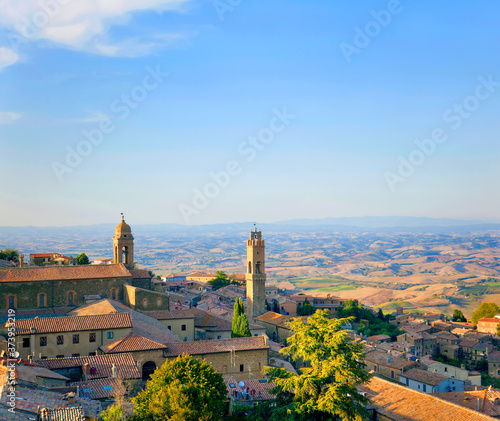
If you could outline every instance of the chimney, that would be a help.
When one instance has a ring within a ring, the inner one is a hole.
[[[23,268],[24,266],[24,254],[20,254],[19,257],[19,264],[20,268]]]
[[[75,406],[76,402],[75,398],[75,394],[72,392],[71,391],[68,395],[68,405],[70,405]]]

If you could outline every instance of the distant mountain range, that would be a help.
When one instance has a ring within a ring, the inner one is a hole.
[[[442,232],[446,233],[459,232],[496,231],[500,230],[500,222],[491,221],[450,219],[444,218],[410,217],[395,216],[391,217],[379,217],[367,216],[365,217],[352,217],[313,219],[298,219],[282,221],[271,223],[257,223],[258,228],[267,231],[289,232],[297,230],[304,232],[320,231],[357,232],[363,231],[376,232]],[[171,224],[137,224],[131,223],[135,233],[140,234],[169,233],[184,234],[188,235],[193,234],[216,232],[238,232],[252,230],[255,222],[242,222],[223,224],[191,225]],[[0,226],[0,235],[47,234],[91,234],[109,236],[109,233],[114,231],[115,224],[99,224],[95,225],[88,225],[57,227],[44,227],[26,226],[16,227]]]

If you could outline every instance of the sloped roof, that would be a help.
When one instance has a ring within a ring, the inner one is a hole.
[[[38,383],[37,378],[47,378],[60,380],[69,381],[70,379],[58,373],[52,371],[46,368],[28,365],[16,365],[16,369],[15,373],[17,379],[23,381],[36,384]],[[0,374],[6,374],[10,371],[6,366],[0,365]]]
[[[147,338],[131,333],[126,336],[113,342],[100,347],[103,352],[107,354],[114,353],[119,353],[151,350],[166,349],[167,346]]]
[[[48,408],[42,408],[40,411],[40,421],[85,421],[85,415],[84,411],[82,407],[69,407],[67,408],[54,408],[56,409]]]
[[[132,278],[131,274],[126,268],[124,264],[116,264],[112,265],[91,265],[32,267],[16,268],[0,268],[0,282],[26,282],[39,281],[62,280],[79,280],[96,279],[119,278]]]
[[[494,400],[500,396],[498,391],[490,391],[486,389],[478,391],[454,392],[435,393],[434,395],[439,398],[444,400],[475,411],[479,410],[483,413],[496,418],[500,417],[500,405],[495,405]]]
[[[415,368],[413,368],[401,374],[401,377],[405,377],[412,380],[429,385],[435,386],[444,381],[449,380],[449,378],[445,376],[427,371]],[[460,381],[455,379],[454,379],[456,381]]]
[[[367,361],[380,365],[388,366],[393,368],[400,369],[410,365],[414,365],[415,363],[399,357],[394,356],[386,352],[381,352],[376,350],[369,352],[365,355],[365,361]]]
[[[133,379],[142,377],[137,367],[137,362],[130,353],[121,353],[119,354],[110,354],[90,356],[85,356],[65,358],[39,360],[35,363],[51,370],[63,369],[68,368],[82,367],[86,364],[89,364],[90,368],[96,368],[96,372],[87,377],[91,379],[102,378],[112,378],[112,364],[116,366],[119,377],[125,379]]]
[[[126,395],[127,391],[122,381],[117,378],[104,378],[102,379],[97,379],[79,382],[75,382],[71,383],[71,386],[79,386],[80,394],[81,397],[87,397],[90,399],[103,399],[113,397]]]
[[[174,357],[185,353],[189,355],[199,355],[235,351],[239,351],[265,349],[269,349],[269,345],[266,345],[267,336],[256,336],[252,337],[236,338],[229,339],[196,341],[192,342],[184,342],[169,344],[166,353],[166,357]]]
[[[151,279],[152,277],[146,269],[130,269],[129,271],[131,274],[133,278],[138,279]]]
[[[243,380],[244,385],[240,386],[238,381],[232,376],[224,377],[224,382],[228,391],[228,397],[234,395],[235,392],[242,396],[242,392],[246,392],[247,394],[252,396],[258,399],[260,391],[260,400],[270,400],[274,399],[274,395],[270,394],[270,390],[275,387],[274,382],[269,383],[266,381],[262,382],[258,380]]]
[[[494,418],[454,404],[438,398],[432,394],[422,393],[400,385],[375,377],[373,377],[369,382],[358,387],[359,391],[365,393],[375,407],[377,412],[390,419],[396,421],[492,421]]]
[[[117,313],[115,314],[109,314],[89,316],[73,316],[38,318],[23,319],[16,321],[16,336],[30,334],[32,328],[35,328],[37,334],[44,333],[74,332],[79,331],[86,331],[125,328],[132,328],[132,322],[129,314],[123,313]]]
[[[142,313],[148,316],[159,320],[182,319],[186,319],[195,318],[194,313],[190,310],[174,310],[170,311],[166,310],[159,310],[155,311],[145,311]]]

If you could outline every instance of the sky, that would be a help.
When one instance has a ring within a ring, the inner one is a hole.
[[[356,216],[414,216],[498,220],[500,197],[496,191],[499,174],[500,39],[498,2],[435,1],[227,0],[0,0],[0,226],[59,226],[116,222],[122,211],[131,225],[164,223],[205,224],[245,221],[270,222],[290,219]]]

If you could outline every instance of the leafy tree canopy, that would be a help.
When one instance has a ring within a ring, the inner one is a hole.
[[[464,315],[462,311],[458,309],[455,309],[453,313],[452,320],[452,321],[457,322],[466,322],[467,320]]]
[[[488,302],[483,302],[479,307],[472,315],[472,324],[477,325],[478,320],[482,318],[493,318],[496,314],[500,312],[500,308],[494,303]]]
[[[279,351],[295,360],[301,358],[308,366],[301,369],[301,374],[295,375],[281,368],[267,367],[263,370],[270,375],[270,380],[275,382],[278,395],[275,406],[268,406],[268,420],[288,419],[295,420],[321,420],[336,417],[346,420],[358,421],[367,416],[365,406],[367,399],[358,392],[356,386],[366,382],[371,376],[365,371],[363,345],[351,342],[347,332],[341,327],[353,319],[330,319],[328,310],[318,310],[304,323],[300,317],[295,319],[289,324],[293,335],[286,340],[290,345]]]
[[[77,256],[77,264],[80,265],[86,265],[90,264],[90,261],[88,257],[85,253],[81,253],[81,254]]]
[[[297,315],[300,316],[306,316],[314,314],[315,310],[315,309],[307,299],[305,299],[302,305],[297,307]]]
[[[17,250],[9,249],[3,249],[5,250],[0,250],[0,258],[1,260],[5,260],[12,261],[17,263],[19,260],[19,254]]]
[[[225,272],[221,271],[217,271],[216,273],[216,277],[208,282],[209,285],[212,285],[214,291],[215,290],[222,288],[231,284],[231,280],[230,280]]]
[[[133,399],[135,405],[136,419],[143,421],[151,421],[168,420],[174,421],[222,420],[225,414],[225,401],[227,397],[227,390],[221,374],[217,373],[205,360],[200,360],[187,355],[183,355],[173,360],[168,360],[158,369],[154,372],[147,384],[145,390],[139,393],[137,397]]]

